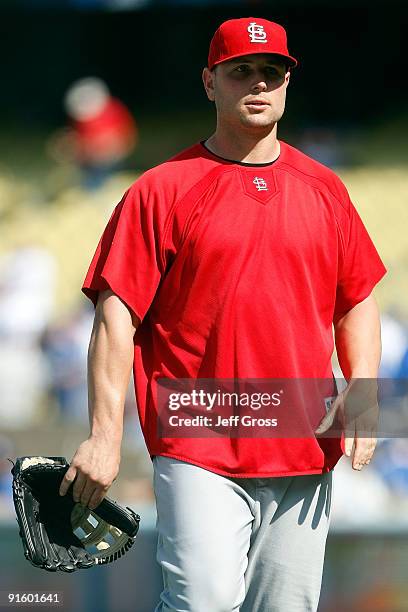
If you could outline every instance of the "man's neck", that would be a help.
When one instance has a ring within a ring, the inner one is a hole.
[[[216,131],[205,143],[207,148],[215,154],[226,159],[242,162],[260,164],[272,162],[279,156],[280,150],[280,144],[277,138],[277,124],[267,133],[262,134],[251,132],[237,134],[236,130],[232,131],[218,127]]]

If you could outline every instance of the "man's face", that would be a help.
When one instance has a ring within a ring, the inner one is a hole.
[[[215,102],[217,113],[218,123],[235,125],[239,124],[243,127],[254,130],[267,128],[277,122],[282,117],[285,107],[286,91],[289,81],[290,73],[282,59],[270,54],[252,54],[227,61],[219,64],[211,72],[206,67],[203,72],[203,82],[209,99]]]

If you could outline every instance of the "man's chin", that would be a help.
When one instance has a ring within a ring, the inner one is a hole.
[[[259,115],[255,116],[255,115],[250,116],[246,115],[247,116],[241,116],[241,123],[244,127],[263,130],[272,129],[277,122],[277,118],[271,117],[263,117]]]

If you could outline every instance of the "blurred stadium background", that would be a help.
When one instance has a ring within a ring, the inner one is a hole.
[[[1,93],[0,107],[0,591],[63,591],[65,610],[152,612],[160,587],[160,575],[154,559],[155,536],[151,470],[135,414],[133,389],[129,389],[120,479],[111,487],[111,495],[136,508],[142,516],[142,530],[132,555],[112,566],[68,576],[56,576],[37,571],[24,560],[13,515],[9,458],[23,454],[71,455],[87,434],[86,383],[86,353],[94,312],[80,291],[81,283],[103,227],[126,188],[145,170],[198,140],[210,136],[215,117],[202,89],[200,77],[212,31],[226,18],[253,15],[279,21],[288,28],[290,50],[300,61],[289,90],[286,113],[279,130],[280,137],[335,169],[342,177],[390,272],[375,291],[382,310],[383,342],[382,378],[408,378],[408,127],[406,61],[407,3],[394,0],[278,0],[274,2],[227,0],[4,0],[0,4]],[[401,612],[408,609],[408,441],[403,437],[380,440],[373,463],[361,473],[353,472],[344,457],[336,468],[332,519],[320,611]],[[341,375],[334,355],[335,374]]]

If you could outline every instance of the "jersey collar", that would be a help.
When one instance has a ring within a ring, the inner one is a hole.
[[[280,145],[280,152],[277,158],[271,162],[262,163],[258,163],[258,164],[228,159],[218,155],[209,150],[206,145],[204,140],[199,142],[201,146],[204,150],[207,155],[218,160],[228,163],[246,167],[255,168],[272,166],[281,158],[282,152],[282,143],[283,142],[279,141]]]

